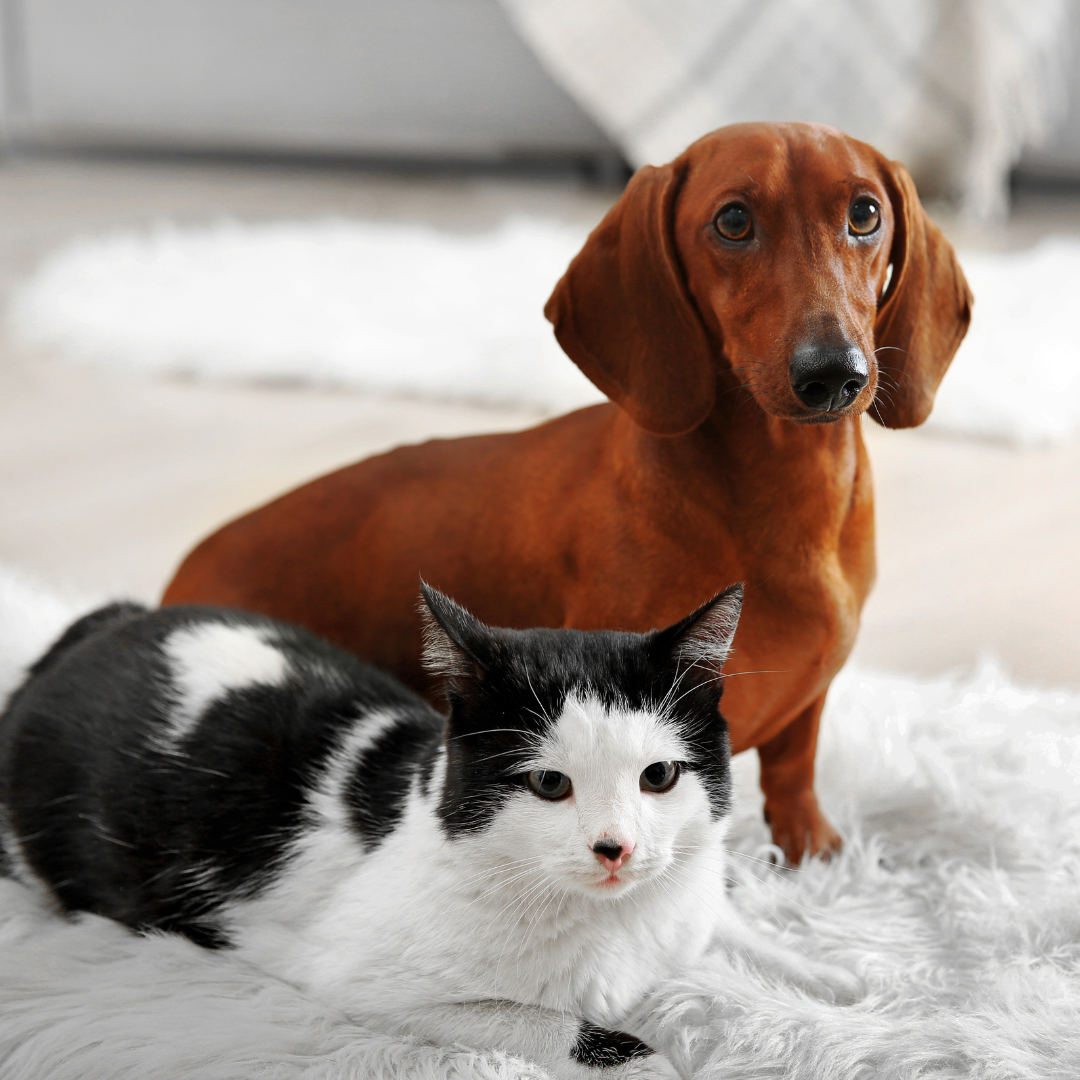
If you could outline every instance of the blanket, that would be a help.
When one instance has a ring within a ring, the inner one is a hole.
[[[653,991],[634,1020],[637,1030],[669,1053],[684,1075],[702,1080],[982,1078],[986,1080],[1072,1080],[1080,1069],[1080,696],[1016,687],[989,661],[973,677],[924,681],[846,669],[835,682],[822,726],[817,785],[824,807],[848,839],[844,851],[830,862],[809,861],[793,871],[777,867],[762,819],[754,753],[737,757],[731,896],[746,917],[779,942],[860,972],[868,992],[854,1004],[838,1005],[769,979],[743,958],[722,951]],[[0,880],[0,1076],[13,1080],[543,1080],[538,1068],[504,1055],[388,1038],[229,955],[207,952],[176,936],[138,937],[101,917],[60,917],[42,898],[12,881]],[[0,646],[4,692],[53,633],[88,604],[60,597],[9,572],[0,572]]]
[[[953,195],[974,220],[1004,215],[1008,204],[1008,173],[1025,145],[1041,138],[1064,101],[1062,81],[1069,9],[1065,0],[980,0],[976,4],[937,0],[502,0],[503,6],[551,74],[616,141],[635,165],[665,162],[704,132],[728,123],[751,120],[805,120],[833,124],[909,165],[923,194]]]

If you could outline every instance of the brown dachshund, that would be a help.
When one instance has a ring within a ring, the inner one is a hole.
[[[875,570],[871,475],[859,425],[864,410],[889,428],[919,425],[929,414],[937,387],[968,326],[972,298],[953,251],[926,216],[905,168],[832,128],[807,124],[746,124],[716,130],[664,167],[640,169],[559,282],[546,308],[561,346],[611,400],[519,433],[446,440],[400,448],[316,480],[226,526],[189,554],[163,600],[234,605],[302,623],[417,686],[422,684],[417,589],[420,576],[496,626],[647,629],[672,623],[715,592],[741,579],[748,589],[742,618],[724,699],[734,752],[759,749],[767,820],[790,861],[838,847],[841,839],[819,810],[812,783],[818,724],[829,683],[850,652]]]

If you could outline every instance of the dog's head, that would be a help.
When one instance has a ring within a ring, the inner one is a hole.
[[[667,166],[641,168],[560,280],[545,309],[562,347],[592,381],[648,431],[669,436],[686,432],[704,422],[722,390],[745,385],[766,413],[797,422],[818,424],[866,411],[887,427],[917,426],[928,417],[936,390],[969,324],[972,296],[949,243],[925,214],[907,171],[869,146],[821,124],[760,124],[728,126],[702,138]]]

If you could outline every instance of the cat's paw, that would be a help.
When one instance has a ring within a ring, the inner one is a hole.
[[[680,1080],[680,1075],[668,1058],[658,1053],[654,1053],[646,1057],[633,1059],[616,1068],[599,1072],[594,1080],[646,1080]]]
[[[635,1037],[624,1032],[609,1030],[583,1022],[571,1053],[571,1062],[566,1072],[576,1080],[678,1080],[679,1075],[669,1060]]]
[[[620,1062],[603,1065],[584,1065],[578,1062],[568,1063],[561,1068],[546,1067],[559,1080],[680,1080],[680,1075],[668,1058],[658,1053],[651,1053],[647,1056],[632,1058]]]

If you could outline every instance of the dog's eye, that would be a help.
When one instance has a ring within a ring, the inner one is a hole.
[[[734,241],[740,241],[749,239],[752,232],[752,220],[749,210],[743,205],[736,203],[730,203],[721,208],[714,221],[715,227],[722,237]]]
[[[855,201],[849,209],[848,222],[850,231],[855,235],[862,236],[870,235],[878,229],[881,220],[880,207],[872,200],[864,198]]]
[[[570,793],[571,787],[570,778],[560,772],[547,770],[549,771],[533,771],[527,774],[527,781],[529,786],[537,795],[549,800],[555,800],[562,799]]]
[[[679,776],[679,763],[671,761],[660,761],[649,765],[640,775],[640,786],[643,791],[662,792],[672,788]]]

